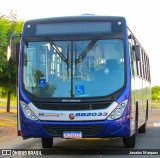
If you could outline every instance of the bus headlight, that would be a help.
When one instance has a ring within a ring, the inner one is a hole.
[[[27,109],[25,111],[27,116],[31,116],[32,114],[31,110]]]
[[[108,117],[107,120],[113,120],[117,119],[121,117],[124,111],[127,104],[128,100],[125,100],[123,101],[119,104],[118,105],[111,113]]]
[[[27,118],[34,121],[38,120],[38,118],[36,116],[31,110],[26,103],[25,103],[21,101],[20,100],[20,104],[22,108],[23,112],[26,117]]]

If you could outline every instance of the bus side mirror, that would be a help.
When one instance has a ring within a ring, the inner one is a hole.
[[[131,59],[132,61],[136,61],[136,58],[135,51],[131,50]]]
[[[7,61],[12,61],[11,52],[11,46],[8,46],[7,49]]]
[[[20,47],[20,43],[17,43],[16,46],[16,61],[18,65],[19,59],[19,55]]]
[[[21,34],[14,33],[14,35],[13,33],[10,39],[10,44],[7,49],[7,61],[13,62],[17,62],[18,65],[18,60],[20,47],[20,43],[16,43],[16,47],[14,43],[13,45],[13,40],[16,38],[21,38]]]
[[[16,46],[15,50],[16,49],[14,52],[13,45],[8,46],[7,49],[7,61],[14,62],[18,62],[19,53],[20,47],[20,43],[17,43]]]
[[[141,60],[140,51],[140,46],[138,45],[134,45],[133,47],[132,45],[132,50],[135,51],[136,60],[139,61]]]

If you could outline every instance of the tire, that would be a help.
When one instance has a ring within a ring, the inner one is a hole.
[[[136,108],[135,121],[135,133],[137,136],[138,132],[138,112],[139,114],[138,107],[138,101],[136,101]]]
[[[149,101],[147,99],[146,106],[146,119],[148,122],[149,114]]]
[[[139,133],[146,133],[146,121],[138,130]]]
[[[130,137],[124,137],[123,139],[123,143],[126,149],[127,148],[134,148],[135,147],[136,139],[136,134],[134,134]]]
[[[136,106],[135,121],[135,132],[132,136],[128,137],[123,137],[123,143],[125,148],[134,148],[135,146],[136,140],[136,136],[138,132],[138,101],[136,101]]]
[[[42,148],[52,148],[53,146],[53,138],[41,138],[42,146]]]

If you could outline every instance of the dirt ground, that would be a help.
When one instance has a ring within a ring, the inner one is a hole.
[[[6,141],[17,136],[17,121],[16,110],[12,110],[10,113],[6,113],[5,110],[1,109],[0,110],[0,142],[5,141]]]
[[[0,127],[0,142],[8,140],[17,136],[16,126],[15,128],[13,127],[9,127],[3,126],[5,127]]]

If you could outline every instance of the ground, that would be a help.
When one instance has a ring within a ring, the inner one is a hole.
[[[11,112],[10,113],[6,113],[5,110],[6,109],[0,109],[0,142],[5,141],[17,136],[17,122],[16,109],[11,110]]]

